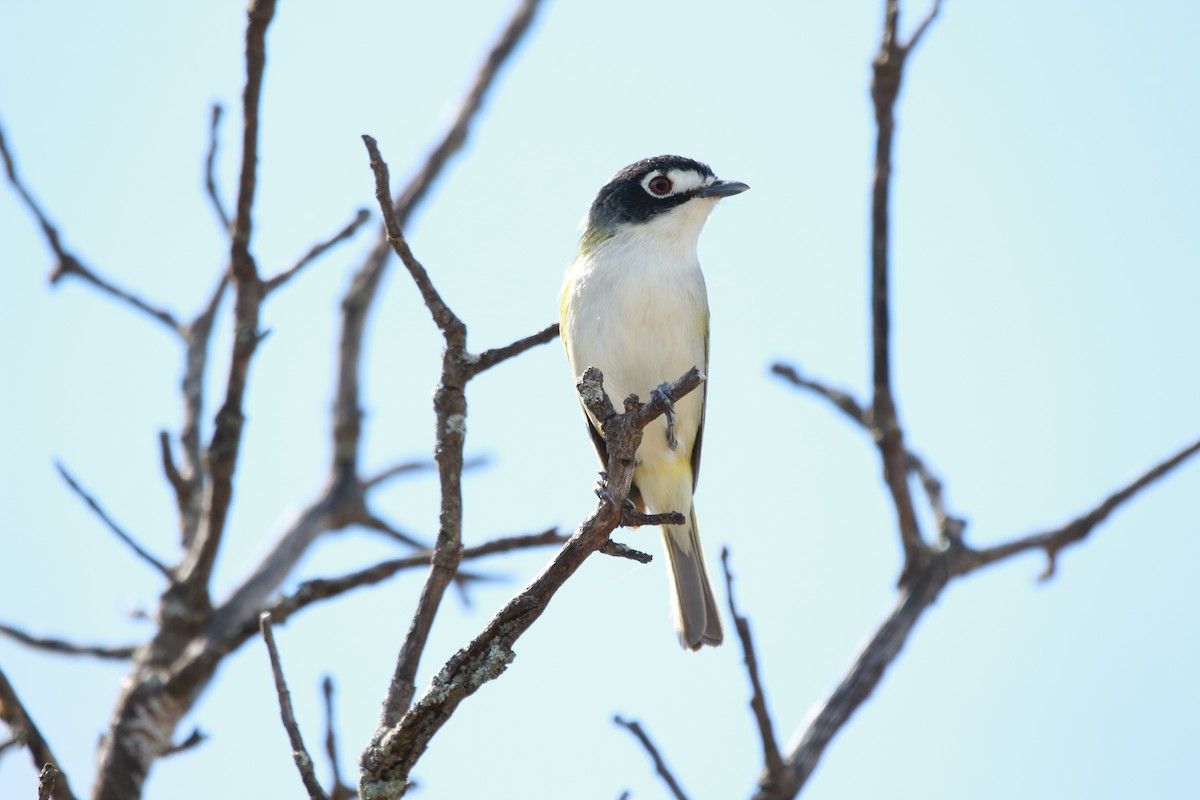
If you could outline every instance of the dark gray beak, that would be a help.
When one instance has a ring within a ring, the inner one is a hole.
[[[730,196],[743,192],[751,188],[746,184],[741,182],[735,181],[716,180],[710,185],[695,191],[694,196],[699,197],[716,197],[718,198]]]

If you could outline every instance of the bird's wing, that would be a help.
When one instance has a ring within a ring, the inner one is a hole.
[[[709,326],[706,319],[704,338],[704,363],[702,368],[705,378],[701,391],[703,392],[701,400],[700,421],[695,436],[691,456],[691,462],[693,477],[693,492],[695,492],[698,482],[701,449],[707,403],[709,348]]]

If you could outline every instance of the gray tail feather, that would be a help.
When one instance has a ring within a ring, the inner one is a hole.
[[[719,613],[707,574],[693,510],[684,526],[662,526],[662,532],[668,558],[668,566],[673,579],[673,610],[678,635],[682,646],[695,651],[705,645],[716,646],[722,644],[723,636]]]

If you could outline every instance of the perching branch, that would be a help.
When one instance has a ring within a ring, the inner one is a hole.
[[[704,380],[696,367],[644,405],[635,396],[625,399],[625,412],[618,415],[603,388],[603,377],[598,369],[588,367],[577,385],[582,401],[602,428],[609,458],[603,484],[605,498],[531,584],[502,607],[475,639],[447,662],[427,690],[394,725],[381,725],[361,758],[360,797],[399,797],[407,790],[409,774],[435,734],[453,714],[458,705],[487,682],[499,677],[515,657],[513,645],[544,611],[555,594],[591,554],[599,550],[619,523],[632,480],[636,453],[645,425],[665,412],[665,398],[676,403]]]

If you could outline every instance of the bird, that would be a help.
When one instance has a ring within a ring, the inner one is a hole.
[[[719,199],[747,191],[746,183],[718,179],[708,165],[683,156],[663,155],[640,160],[618,171],[597,193],[586,216],[576,256],[566,271],[560,298],[560,333],[574,378],[591,366],[602,371],[605,391],[618,409],[630,393],[646,399],[694,367],[708,375],[709,311],[706,287],[696,251],[700,232]],[[672,615],[681,646],[692,651],[721,644],[723,632],[698,533],[693,497],[697,482],[705,417],[707,379],[703,388],[682,398],[646,428],[636,455],[630,499],[637,509],[658,513],[681,512],[686,522],[661,527],[671,581]],[[591,438],[603,465],[608,463],[600,423],[584,408]]]

